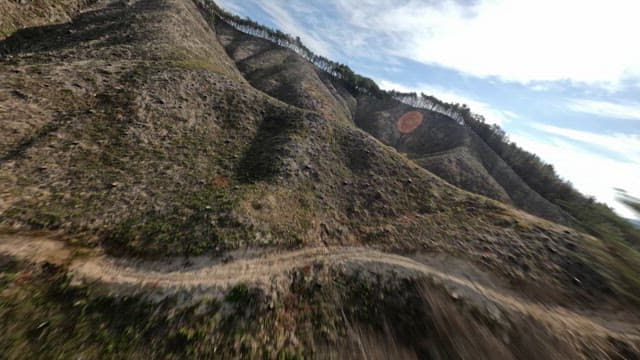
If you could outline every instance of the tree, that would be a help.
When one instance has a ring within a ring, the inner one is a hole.
[[[640,198],[635,197],[631,195],[626,191],[622,189],[616,189],[618,195],[617,196],[617,200],[623,204],[630,208],[640,217]]]

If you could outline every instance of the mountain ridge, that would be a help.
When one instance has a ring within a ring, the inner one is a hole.
[[[610,237],[636,247],[640,246],[640,234],[606,205],[598,203],[592,198],[583,195],[556,174],[555,169],[536,156],[522,149],[508,139],[504,131],[497,126],[487,124],[482,116],[472,113],[466,105],[446,103],[434,97],[422,94],[382,91],[372,80],[354,73],[347,65],[336,63],[313,53],[301,43],[300,39],[265,27],[248,19],[242,19],[223,10],[213,3],[199,1],[200,6],[206,11],[213,11],[214,16],[222,21],[216,26],[224,24],[249,35],[253,32],[263,32],[262,40],[271,42],[300,54],[330,79],[338,82],[338,88],[348,88],[356,92],[355,97],[372,96],[381,101],[389,97],[419,109],[434,111],[467,128],[486,147],[482,152],[475,151],[475,159],[466,157],[429,163],[429,169],[450,182],[467,190],[512,203],[505,195],[504,189],[495,189],[497,179],[498,187],[506,186],[515,200],[515,205],[539,216],[565,224],[599,237]],[[461,172],[451,162],[468,169],[477,168],[478,161],[486,165],[475,175],[486,180],[478,184],[473,181],[474,176],[460,176]],[[488,168],[490,173],[497,171],[496,179],[485,178]],[[487,162],[487,152],[495,152],[494,160]],[[261,88],[276,97],[278,90]],[[373,133],[375,137],[389,136]],[[494,190],[483,192],[487,187]],[[357,121],[355,113],[352,118]],[[356,122],[362,127],[362,122]],[[422,156],[429,154],[416,154]]]
[[[236,42],[193,2],[185,0],[139,0],[128,2],[101,0],[82,10],[71,22],[21,30],[2,41],[0,93],[0,158],[0,326],[8,336],[0,337],[9,357],[19,357],[24,348],[54,356],[185,357],[284,357],[289,356],[388,357],[469,356],[465,349],[490,357],[508,358],[560,354],[567,358],[598,352],[610,357],[637,352],[638,342],[634,327],[638,294],[636,253],[621,243],[600,239],[453,186],[355,125],[358,99],[344,86],[306,66],[314,66],[277,48],[266,47],[252,58],[246,56],[256,41],[249,38]],[[214,289],[181,287],[180,274],[208,258],[219,269],[242,267],[237,254],[273,254],[277,260],[311,249],[332,250],[331,260],[347,247],[361,254],[336,264],[320,256],[287,268],[262,281],[242,280]],[[486,301],[481,293],[444,287],[440,277],[415,270],[442,257],[448,276],[481,278],[483,272],[506,291],[549,307],[585,314],[594,310],[628,319],[619,329],[564,328],[539,310],[533,319],[518,300]],[[142,269],[130,283],[81,281],[76,264],[83,264],[97,271]],[[162,276],[179,276],[167,295],[165,283],[144,285],[164,265],[182,269]],[[33,246],[43,246],[44,259],[29,258]],[[382,264],[374,259],[414,259]]]

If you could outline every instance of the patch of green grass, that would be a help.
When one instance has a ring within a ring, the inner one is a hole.
[[[250,291],[248,287],[245,283],[239,283],[232,288],[227,294],[225,300],[229,302],[241,304],[251,302],[251,296]]]
[[[234,201],[229,192],[225,189],[202,188],[198,191],[193,191],[181,199],[176,199],[175,205],[166,212],[151,211],[131,216],[106,234],[105,243],[111,251],[120,254],[153,256],[174,255],[200,255],[218,247],[230,247],[220,235],[222,228],[235,228],[242,231],[241,226],[228,217],[233,207]]]
[[[216,73],[225,75],[227,73],[214,63],[205,58],[192,58],[184,60],[175,60],[170,63],[174,66],[179,67],[187,69],[201,69]]]
[[[196,53],[190,50],[182,49],[179,48],[171,50],[168,57],[170,59],[167,65],[188,69],[200,69],[205,70],[219,74],[230,76],[239,80],[239,74],[230,71],[224,68],[224,61],[222,56],[207,54],[205,55]]]
[[[607,279],[612,286],[614,291],[636,306],[640,307],[640,254],[636,249],[631,247],[621,240],[616,239],[602,240],[590,238],[585,240],[583,243],[587,252],[587,256],[585,260]]]

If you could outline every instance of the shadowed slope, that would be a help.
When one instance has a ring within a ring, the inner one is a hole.
[[[516,206],[531,213],[559,223],[569,223],[569,217],[559,208],[536,193],[478,136],[470,128],[460,125],[450,118],[432,111],[422,110],[425,120],[420,127],[410,134],[404,135],[398,131],[396,123],[401,116],[413,108],[392,100],[384,102],[371,98],[359,98],[356,120],[358,125],[386,143],[416,159],[418,163],[454,185]]]
[[[221,21],[216,21],[215,25],[219,40],[249,82],[255,87],[289,104],[302,108],[319,112],[326,118],[335,121],[350,121],[355,110],[356,101],[353,96],[339,85],[333,85],[335,80],[292,51],[285,48],[276,46],[269,41],[257,38],[240,32]]]
[[[318,111],[330,119],[349,119],[377,138],[416,159],[417,163],[453,184],[469,191],[475,192],[521,208],[536,215],[561,223],[568,223],[568,216],[560,209],[535,192],[491,149],[474,132],[439,113],[424,111],[426,120],[414,133],[402,135],[398,130],[395,122],[412,109],[396,100],[367,97],[358,97],[357,101],[339,82],[290,50],[278,46],[268,41],[239,32],[223,22],[219,20],[216,24],[219,39],[238,67],[253,86],[285,102],[306,109]],[[462,150],[455,153],[451,152],[458,147]],[[338,114],[330,109],[339,109]]]

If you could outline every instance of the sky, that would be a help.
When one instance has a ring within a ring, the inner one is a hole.
[[[640,1],[630,0],[308,0],[217,0],[218,4],[230,11],[301,38],[312,51],[348,65],[358,73],[373,79],[383,88],[427,93],[446,101],[468,104],[473,112],[484,115],[488,122],[499,124],[515,143],[553,165],[559,175],[585,194],[607,204],[624,217],[637,219],[633,212],[616,201],[616,187],[640,197],[640,48],[637,44],[637,36],[640,32]]]

